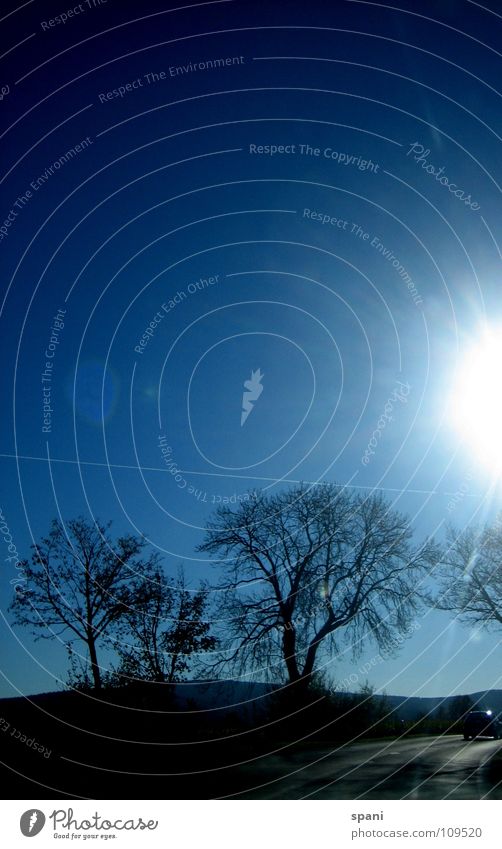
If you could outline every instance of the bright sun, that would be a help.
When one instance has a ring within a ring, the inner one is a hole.
[[[456,381],[451,398],[451,410],[454,423],[464,438],[466,451],[472,450],[481,462],[498,473],[502,471],[502,388],[501,384],[502,364],[502,330],[498,333],[486,332],[478,343],[472,347],[459,367]]]

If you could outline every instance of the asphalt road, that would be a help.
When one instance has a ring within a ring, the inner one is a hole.
[[[443,737],[425,737],[355,743],[328,749],[320,746],[305,747],[270,757],[260,763],[242,768],[249,791],[237,794],[235,798],[286,799],[445,799],[502,799],[502,785],[495,782],[488,764],[493,755],[502,749],[502,742],[482,738],[466,743],[461,736],[450,735]]]

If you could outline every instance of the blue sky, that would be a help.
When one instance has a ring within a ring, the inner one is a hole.
[[[446,520],[460,526],[491,519],[502,506],[490,469],[481,467],[448,418],[448,399],[456,364],[484,322],[500,326],[500,218],[499,211],[500,55],[496,50],[500,18],[469,3],[435,3],[436,22],[425,18],[429,4],[401,3],[402,12],[361,2],[297,3],[260,7],[236,1],[167,14],[169,4],[106,6],[44,32],[38,5],[8,18],[5,25],[8,47],[33,32],[30,42],[2,60],[11,91],[2,104],[3,222],[12,208],[16,214],[1,244],[4,286],[0,505],[18,550],[24,555],[59,512],[67,519],[79,513],[113,519],[115,531],[143,532],[171,570],[183,561],[193,582],[217,577],[217,570],[194,552],[216,502],[260,485],[273,492],[290,480],[324,480],[386,490],[394,506],[412,516],[418,539],[433,532],[441,540]],[[373,665],[366,677],[379,689],[398,694],[442,695],[502,686],[494,660],[499,635],[469,632],[445,614],[429,612],[396,658]],[[28,633],[9,629],[10,573],[6,562],[0,592],[5,646],[3,694],[49,690],[65,672],[65,654],[55,641],[33,643]],[[51,361],[51,430],[43,432],[43,378],[55,315],[62,316]],[[263,373],[263,390],[243,428],[240,423],[243,384],[257,368]],[[84,139],[91,140],[18,205],[14,204],[47,169]],[[238,57],[244,61],[172,76],[168,68]],[[390,398],[392,410],[368,464],[360,462]],[[181,473],[178,481],[166,470],[158,436],[162,435]],[[333,659],[332,676],[341,680],[356,668],[348,657]],[[424,159],[464,193],[459,198],[423,167]],[[101,103],[99,95],[130,85],[130,91]],[[146,75],[163,71],[166,78],[149,84]],[[369,645],[356,669],[376,655]],[[126,22],[149,13],[155,17],[131,25]],[[52,3],[46,17],[63,11]],[[463,202],[468,194],[479,210]]]

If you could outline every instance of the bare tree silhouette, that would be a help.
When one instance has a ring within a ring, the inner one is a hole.
[[[266,668],[276,679],[279,670],[289,682],[307,687],[311,682],[321,650],[335,652],[340,642],[349,643],[356,654],[365,639],[372,638],[383,652],[394,649],[420,607],[419,585],[426,568],[438,561],[439,549],[431,540],[413,548],[411,522],[392,508],[382,495],[354,495],[332,483],[309,487],[302,484],[274,496],[255,493],[236,510],[221,506],[207,528],[206,537],[199,549],[217,559],[226,575],[220,586],[222,614],[227,618],[230,638],[229,648],[222,661],[264,673]]]
[[[157,564],[157,555],[141,558],[145,544],[142,539],[129,535],[120,537],[114,543],[109,534],[110,522],[105,524],[80,517],[62,524],[59,520],[53,520],[49,535],[33,547],[32,560],[22,563],[27,586],[20,587],[10,607],[14,615],[15,624],[31,628],[38,637],[49,638],[67,633],[86,644],[95,688],[101,689],[102,677],[97,655],[97,644],[107,636],[113,623],[126,613],[134,602],[134,592],[131,583],[135,577],[144,575]]]
[[[211,652],[216,646],[216,637],[209,635],[210,623],[207,619],[208,593],[204,586],[192,592],[187,587],[184,573],[181,568],[172,584],[160,569],[155,571],[149,580],[138,579],[133,586],[134,603],[117,622],[115,629],[118,639],[116,647],[121,662],[116,674],[119,683],[128,683],[139,680],[174,683],[183,680],[185,673],[196,666],[199,653]]]
[[[499,518],[493,525],[487,525],[482,528],[473,527],[460,531],[450,527],[447,533],[447,543],[438,573],[440,584],[440,590],[432,601],[436,608],[456,613],[461,621],[468,625],[480,627],[502,627],[502,522]]]

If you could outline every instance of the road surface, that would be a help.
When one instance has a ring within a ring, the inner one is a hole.
[[[502,799],[502,783],[490,768],[489,761],[502,747],[502,742],[484,738],[465,742],[461,736],[451,735],[443,737],[406,738],[346,744],[335,747],[310,746],[272,756],[253,765],[241,767],[249,791],[235,794],[234,798],[276,799],[448,799]]]

